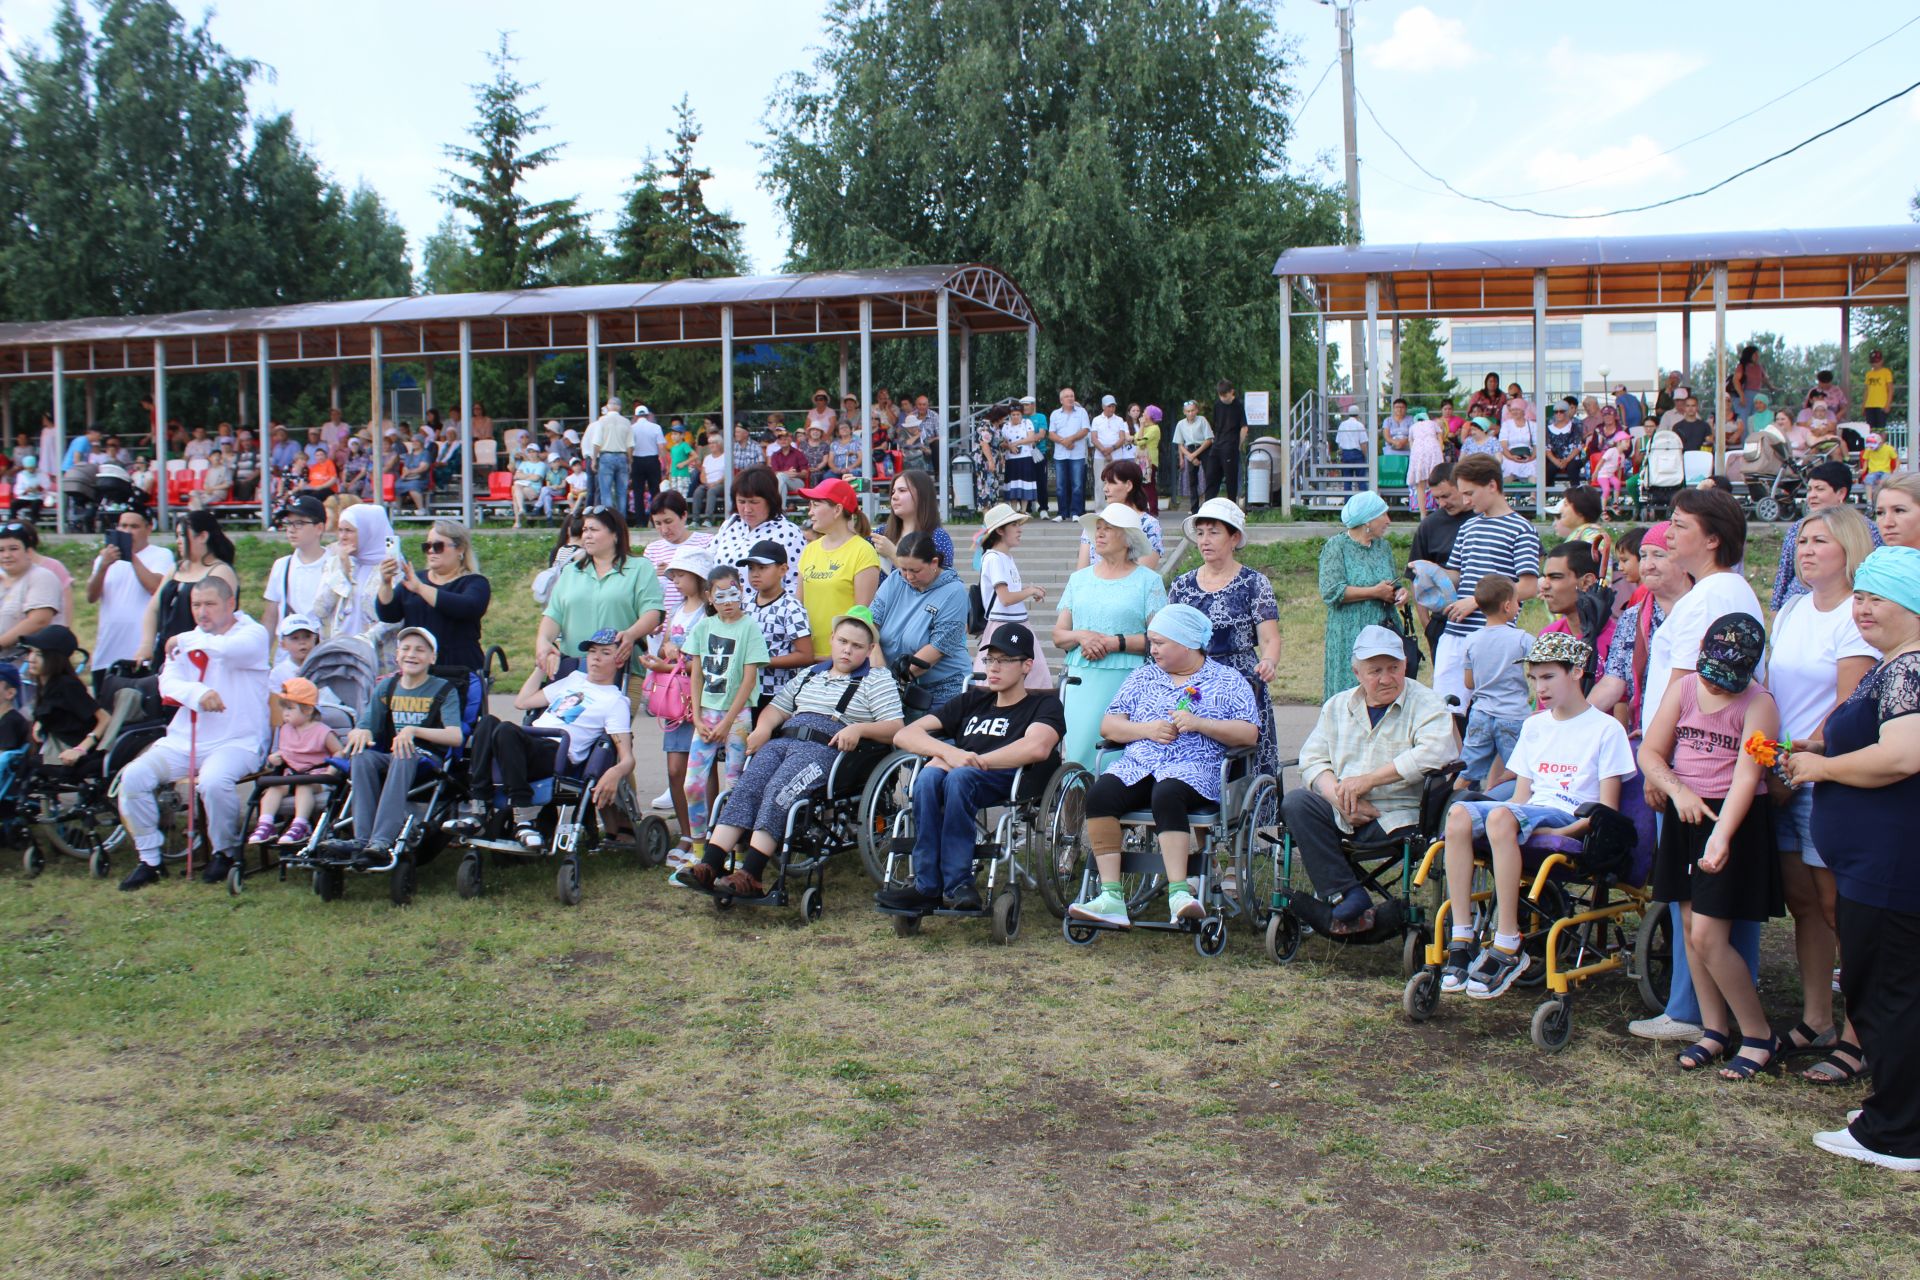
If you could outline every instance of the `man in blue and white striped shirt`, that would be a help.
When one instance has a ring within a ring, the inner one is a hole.
[[[1530,522],[1511,507],[1502,490],[1501,463],[1491,455],[1464,456],[1454,468],[1454,483],[1474,516],[1461,525],[1446,567],[1456,584],[1456,601],[1445,610],[1447,620],[1435,655],[1434,692],[1458,699],[1456,714],[1464,711],[1468,695],[1463,678],[1466,639],[1485,625],[1485,619],[1474,600],[1474,587],[1487,574],[1498,573],[1513,580],[1521,603],[1538,594],[1542,541]]]

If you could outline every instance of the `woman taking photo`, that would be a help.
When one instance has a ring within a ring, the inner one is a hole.
[[[380,621],[426,630],[437,641],[435,666],[461,666],[471,671],[482,671],[485,661],[481,644],[482,621],[490,603],[490,582],[480,572],[470,533],[458,520],[435,520],[424,541],[426,573],[420,574],[406,557],[384,559],[379,566],[376,614]]]
[[[808,544],[807,536],[799,526],[783,516],[779,482],[770,468],[754,467],[736,477],[733,495],[734,511],[712,535],[709,548],[716,563],[741,564],[757,542],[769,539],[780,543],[788,552],[785,585],[787,592],[798,594],[799,586],[798,570],[800,559]]]
[[[923,471],[906,471],[895,479],[889,489],[889,514],[883,528],[872,537],[872,544],[885,565],[896,565],[899,545],[909,534],[917,532],[928,534],[939,549],[941,566],[950,569],[955,568],[954,549],[950,534],[941,525],[937,494],[932,477]]]
[[[817,537],[799,554],[800,601],[807,610],[811,635],[830,636],[834,620],[855,605],[871,605],[882,578],[880,559],[868,539],[870,527],[859,509],[858,496],[846,480],[830,479],[800,494],[809,500],[809,519]]]
[[[1880,657],[1853,623],[1853,574],[1873,548],[1866,519],[1848,507],[1812,511],[1798,526],[1795,553],[1796,572],[1809,591],[1789,596],[1775,616],[1764,681],[1780,706],[1780,739],[1818,753],[1825,722],[1836,705],[1845,701]],[[1803,1074],[1818,1083],[1850,1083],[1862,1069],[1854,1028],[1835,1031],[1830,974],[1835,963],[1835,885],[1812,837],[1813,788],[1802,786],[1776,798],[1775,826],[1787,906],[1793,918],[1804,1005],[1800,1022],[1782,1037],[1786,1052],[1829,1049],[1827,1059]]]
[[[365,503],[342,511],[337,539],[323,565],[312,611],[322,627],[321,641],[346,636],[361,636],[378,624],[379,567],[389,556],[389,545],[398,543],[384,509]]]
[[[1185,534],[1201,554],[1202,566],[1176,579],[1168,593],[1168,602],[1189,605],[1208,618],[1213,627],[1205,655],[1245,676],[1255,693],[1260,742],[1254,771],[1280,777],[1280,756],[1269,684],[1276,672],[1281,648],[1277,600],[1267,576],[1237,562],[1236,552],[1244,543],[1244,515],[1238,506],[1226,498],[1214,498],[1185,522]]]
[[[190,511],[178,524],[180,544],[178,563],[151,602],[143,620],[143,634],[137,661],[157,667],[165,658],[167,641],[195,628],[189,599],[192,585],[210,576],[222,577],[239,594],[238,575],[232,567],[234,548],[213,511]]]
[[[1920,806],[1920,550],[1890,546],[1873,550],[1854,574],[1854,619],[1864,640],[1883,656],[1825,722],[1824,754],[1795,750],[1785,760],[1789,780],[1796,786],[1814,784],[1813,842],[1835,876],[1843,993],[1873,1075],[1873,1090],[1849,1126],[1814,1136],[1822,1150],[1901,1171],[1920,1172],[1920,1008],[1920,860],[1914,859],[1911,843],[1887,834],[1909,829]]]
[[[1068,676],[1061,693],[1068,731],[1061,747],[1063,757],[1092,769],[1103,716],[1131,672],[1147,660],[1146,623],[1167,601],[1159,573],[1138,563],[1150,550],[1139,509],[1122,503],[1111,503],[1098,514],[1080,518],[1093,537],[1094,562],[1072,574],[1061,597],[1052,636],[1055,647],[1065,653]]]
[[[1376,493],[1362,492],[1347,499],[1340,513],[1345,532],[1328,538],[1320,555],[1318,583],[1320,595],[1328,610],[1323,680],[1324,700],[1355,686],[1358,681],[1348,657],[1361,630],[1371,624],[1395,629],[1395,611],[1406,597],[1398,579],[1386,535],[1391,521],[1386,504]]]
[[[1103,505],[1119,504],[1131,507],[1140,514],[1140,530],[1146,538],[1148,549],[1139,559],[1140,564],[1150,569],[1159,570],[1164,549],[1163,529],[1160,520],[1147,513],[1147,496],[1142,472],[1138,464],[1131,460],[1120,460],[1108,464],[1101,473],[1103,489]],[[1083,569],[1089,566],[1095,553],[1092,533],[1083,531],[1076,568]]]

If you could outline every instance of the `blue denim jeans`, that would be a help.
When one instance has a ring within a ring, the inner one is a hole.
[[[916,832],[913,860],[916,888],[926,896],[947,896],[974,881],[973,858],[977,831],[976,816],[981,809],[1005,803],[1010,796],[1015,771],[965,768],[950,771],[930,764],[921,768],[913,790]]]
[[[603,452],[597,459],[598,499],[600,503],[611,507],[618,512],[625,513],[629,486],[630,456],[624,453]]]
[[[1351,477],[1345,487],[1348,492],[1355,492],[1367,486],[1354,467],[1364,467],[1366,460],[1366,454],[1364,450],[1342,448],[1339,452],[1342,469]]]
[[[1059,512],[1065,517],[1076,519],[1085,512],[1087,461],[1083,459],[1058,459],[1056,463],[1059,481]]]

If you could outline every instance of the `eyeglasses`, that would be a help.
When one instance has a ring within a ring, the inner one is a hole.
[[[991,667],[997,667],[1016,666],[1028,660],[1027,659],[995,654],[990,654],[983,658],[983,665]]]
[[[452,544],[437,539],[424,542],[423,547],[428,554],[437,554],[449,550]]]

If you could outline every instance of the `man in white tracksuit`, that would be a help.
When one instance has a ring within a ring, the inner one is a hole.
[[[205,813],[208,842],[214,852],[203,878],[212,884],[224,880],[241,848],[243,812],[238,780],[261,767],[268,734],[268,681],[271,641],[264,626],[237,610],[233,589],[224,579],[210,576],[192,585],[190,600],[196,628],[175,638],[159,676],[160,694],[179,706],[165,734],[124,770],[119,779],[119,811],[139,853],[140,863],[120,884],[122,890],[139,889],[160,879],[162,839],[155,790],[195,773],[197,798]],[[207,656],[204,677],[191,657],[197,652]]]

